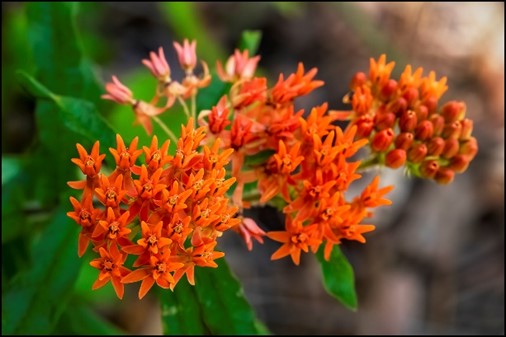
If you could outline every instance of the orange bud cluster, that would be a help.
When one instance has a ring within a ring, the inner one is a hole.
[[[183,127],[174,157],[168,154],[169,140],[165,141],[159,148],[157,136],[153,136],[150,148],[137,149],[137,136],[127,148],[120,135],[116,136],[117,148],[110,149],[117,166],[110,175],[101,174],[101,164],[106,154],[99,154],[99,141],[95,143],[90,154],[78,143],[79,158],[72,159],[86,177],[84,181],[69,182],[69,186],[83,191],[81,200],[70,197],[74,210],[66,214],[81,226],[78,249],[79,256],[83,255],[90,243],[99,256],[89,264],[101,271],[92,289],[98,288],[111,281],[118,297],[123,297],[125,283],[142,281],[139,292],[139,298],[143,297],[155,283],[160,287],[173,289],[185,273],[189,283],[194,284],[194,267],[217,267],[215,259],[222,257],[225,253],[215,251],[216,241],[225,231],[237,226],[241,220],[236,217],[237,209],[229,203],[226,193],[236,178],[227,178],[225,167],[233,150],[219,151],[220,141],[216,140],[212,148],[204,145],[203,151],[199,152],[201,142],[206,136],[204,127],[195,129],[191,118],[187,126]],[[129,253],[138,256],[133,265],[137,269],[131,270],[123,265]],[[136,161],[143,152],[146,161],[139,166]]]
[[[441,184],[446,184],[452,181],[455,174],[464,172],[478,151],[477,141],[472,135],[473,121],[465,117],[466,107],[463,102],[451,101],[438,108],[439,100],[447,89],[446,76],[437,81],[432,70],[427,77],[422,76],[423,68],[418,68],[413,72],[409,64],[405,69],[398,81],[390,78],[395,62],[387,63],[385,55],[381,55],[377,61],[371,58],[369,76],[362,72],[357,73],[352,79],[350,87],[353,92],[351,101],[347,95],[344,100],[351,103],[353,111],[343,118],[351,120],[350,126],[357,125],[357,139],[369,139],[374,161],[392,168],[406,166],[409,171],[417,176],[432,179]]]

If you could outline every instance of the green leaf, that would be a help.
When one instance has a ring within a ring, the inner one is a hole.
[[[254,155],[248,156],[245,159],[244,165],[249,166],[255,166],[260,165],[266,162],[275,152],[276,151],[270,150],[264,150]]]
[[[100,101],[100,95],[103,91],[88,61],[83,56],[80,38],[77,32],[75,20],[78,4],[74,2],[29,2],[27,6],[28,28],[28,36],[31,43],[37,70],[37,79],[48,87],[50,91],[59,95],[78,96],[96,102]]]
[[[326,261],[323,256],[323,246],[317,253],[317,257],[320,263],[323,276],[324,285],[327,292],[340,301],[344,305],[355,312],[358,306],[356,293],[355,289],[353,268],[352,267],[338,245],[334,245],[329,261]]]
[[[162,305],[162,314],[164,334],[231,334],[235,335],[252,334],[270,334],[263,324],[256,319],[254,312],[244,296],[243,290],[239,282],[232,273],[224,259],[217,260],[218,268],[205,268],[195,267],[196,286],[192,286],[184,279],[179,282],[175,288],[173,293],[164,291],[160,298]]]
[[[12,179],[19,173],[21,166],[20,160],[16,158],[4,156],[2,156],[2,186],[6,183]]]
[[[82,99],[71,97],[59,96],[53,93],[32,77],[21,71],[18,74],[18,79],[23,87],[32,95],[37,98],[50,101],[55,104],[57,117],[62,122],[65,127],[83,136],[91,142],[98,140],[104,145],[108,147],[113,147],[115,143],[115,133],[109,124],[99,113],[96,109],[93,103]],[[44,112],[45,117],[49,118],[49,114],[56,113],[53,111]],[[56,118],[50,118],[50,120],[54,120]]]
[[[88,306],[75,300],[70,302],[71,310],[65,310],[61,317],[55,330],[56,334],[67,335],[125,335],[126,333],[100,316]]]
[[[247,30],[242,33],[238,46],[238,47],[241,51],[246,49],[249,51],[249,55],[252,56],[256,53],[260,44],[262,33],[261,35],[261,31],[253,31]]]
[[[61,206],[55,213],[52,221],[34,244],[31,255],[33,264],[29,270],[20,274],[11,281],[2,297],[2,320],[6,324],[2,324],[2,334],[49,334],[65,309],[67,301],[71,292],[82,261],[77,257],[77,236],[79,227],[68,218],[65,213],[65,207]]]
[[[194,287],[189,284],[185,277],[178,282],[173,292],[162,290],[160,292],[159,298],[161,302],[162,312],[162,322],[163,330],[165,335],[198,335],[209,334],[209,331],[205,324],[199,300],[195,291]]]

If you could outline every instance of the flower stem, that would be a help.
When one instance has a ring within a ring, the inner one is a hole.
[[[177,144],[178,139],[172,131],[156,116],[152,116],[152,118],[164,131],[175,144]]]
[[[194,124],[196,128],[197,127],[197,123],[196,102],[196,94],[191,96],[191,110],[192,116],[194,120]]]
[[[366,170],[375,166],[383,164],[382,163],[381,156],[377,155],[373,156],[368,158],[368,159],[361,161],[361,162],[357,170],[358,171],[366,171]]]
[[[191,116],[190,111],[187,104],[186,103],[182,98],[182,97],[178,95],[177,98],[179,102],[183,108],[186,116],[188,120]]]

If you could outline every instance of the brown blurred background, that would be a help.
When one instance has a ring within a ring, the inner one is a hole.
[[[286,74],[295,70],[299,60],[307,67],[319,67],[318,77],[327,84],[301,100],[298,105],[307,109],[327,101],[332,109],[344,109],[341,99],[346,94],[349,81],[355,72],[368,70],[369,59],[387,52],[387,59],[397,61],[393,76],[398,76],[406,64],[436,71],[437,77],[447,76],[449,89],[440,101],[463,100],[467,105],[467,116],[474,120],[474,133],[479,143],[479,153],[465,173],[459,174],[451,185],[441,187],[433,182],[406,177],[401,170],[381,170],[382,182],[397,186],[391,195],[394,205],[380,210],[372,221],[378,228],[368,235],[366,244],[344,243],[343,250],[355,269],[359,304],[357,313],[348,310],[324,292],[318,263],[313,255],[304,255],[300,267],[295,267],[289,259],[271,262],[269,257],[279,246],[273,242],[257,245],[250,254],[238,237],[231,233],[224,236],[221,245],[232,268],[243,284],[247,296],[260,318],[274,334],[504,334],[504,2],[450,3],[318,3],[208,3],[195,3],[197,13],[209,36],[226,54],[231,53],[244,29],[259,29],[262,33],[260,67],[272,81],[282,72]],[[158,3],[103,3],[100,16],[80,18],[83,29],[92,29],[102,35],[114,52],[105,56],[95,55],[104,81],[112,74],[121,76],[138,67],[149,51],[163,45],[175,65],[172,40],[181,40],[181,33],[162,15]],[[136,314],[125,305],[104,308],[102,312],[121,327],[134,334],[161,334],[157,303],[153,300],[138,302],[127,296]],[[14,152],[24,144],[23,129],[30,138],[30,128],[16,128],[17,124],[32,125],[30,110],[20,104],[19,118],[4,118],[4,130],[17,139],[15,143],[7,137],[7,149]],[[251,210],[265,231],[282,227],[281,217],[271,208]],[[363,183],[368,183],[373,175],[364,175]]]

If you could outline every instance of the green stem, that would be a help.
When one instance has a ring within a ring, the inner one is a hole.
[[[358,171],[364,171],[375,166],[381,165],[382,163],[381,156],[379,155],[374,155],[365,160],[361,161],[361,162],[357,170]]]
[[[156,116],[152,116],[152,118],[164,131],[175,144],[177,144],[178,140],[178,139],[172,131]]]
[[[177,96],[177,98],[179,102],[183,108],[184,111],[187,118],[188,120],[191,116],[188,106],[184,100],[183,100],[181,96]]]
[[[191,108],[192,116],[194,120],[194,124],[196,128],[197,127],[197,123],[196,102],[196,94],[191,96]]]

